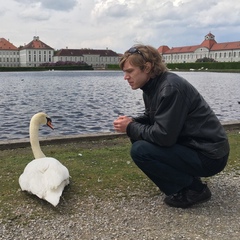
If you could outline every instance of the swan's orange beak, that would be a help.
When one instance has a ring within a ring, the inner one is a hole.
[[[47,118],[47,126],[51,127],[50,128],[54,130],[53,125],[52,127],[52,122],[50,118]]]

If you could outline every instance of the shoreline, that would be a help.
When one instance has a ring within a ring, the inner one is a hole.
[[[127,137],[126,133],[120,134],[122,133],[116,133],[109,132],[105,133],[85,134],[68,135],[52,137],[39,137],[41,146],[49,145],[64,144],[82,141],[95,141],[103,139],[112,139],[122,137]],[[4,140],[0,141],[0,150],[5,150],[21,148],[29,147],[30,145],[29,138],[26,138],[22,139]],[[240,128],[240,121],[228,121],[224,122],[221,122],[225,130],[226,131],[230,131],[239,130]]]

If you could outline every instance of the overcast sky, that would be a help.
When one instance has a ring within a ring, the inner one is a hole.
[[[125,0],[6,0],[0,0],[1,5],[0,12],[0,37],[6,38],[17,47],[28,43],[33,40],[33,36],[39,36],[41,41],[47,44],[54,49],[69,48],[84,48],[103,49],[108,48],[119,53],[123,52],[133,45],[137,43],[149,44],[157,48],[162,45],[166,45],[170,47],[193,45],[198,45],[204,40],[204,36],[210,32],[215,35],[216,42],[240,41],[240,0]]]

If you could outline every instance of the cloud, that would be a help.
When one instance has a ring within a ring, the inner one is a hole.
[[[108,0],[106,1],[99,1],[95,6],[91,14],[93,18],[97,18],[100,19],[105,17],[118,18],[125,17],[129,12],[128,4],[117,0]]]
[[[76,6],[78,1],[76,0],[16,0],[16,2],[23,4],[21,5],[26,5],[26,6],[30,4],[30,5],[35,4],[43,8],[44,9],[54,10],[59,11],[68,11],[72,9]]]
[[[28,19],[36,21],[45,21],[50,19],[51,15],[50,11],[42,11],[40,3],[33,3],[28,6],[28,8],[26,8],[19,12],[19,17],[22,18],[29,20]]]
[[[77,0],[42,0],[41,3],[42,1],[42,6],[45,8],[50,9],[64,11],[68,11],[74,8],[77,4]]]
[[[228,1],[226,1],[218,2],[211,6],[210,8],[200,11],[197,15],[196,21],[202,24],[200,25],[204,27],[211,26],[219,26],[236,25],[240,25],[240,5],[239,1],[234,3],[232,0]],[[233,10],[234,7],[234,12]]]
[[[161,45],[167,45],[171,47],[200,44],[204,40],[204,36],[210,31],[215,35],[219,42],[232,41],[236,41],[240,39],[240,0],[209,0],[207,1],[197,0],[91,0],[8,0],[8,4],[4,5],[4,9],[0,9],[0,21],[2,37],[10,38],[12,43],[18,46],[31,41],[33,36],[37,34],[48,45],[56,49],[64,48],[67,46],[70,48],[108,48],[121,53],[134,44],[139,43],[149,44],[158,47]]]

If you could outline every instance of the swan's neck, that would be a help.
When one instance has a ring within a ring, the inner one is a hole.
[[[30,131],[30,142],[33,154],[35,159],[40,158],[46,157],[45,156],[41,149],[39,142],[39,125],[31,121],[30,124],[29,133]]]

